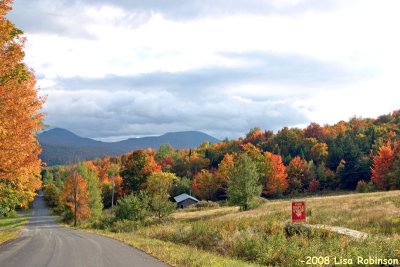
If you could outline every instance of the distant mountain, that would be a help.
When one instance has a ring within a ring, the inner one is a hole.
[[[204,133],[196,131],[176,132],[167,133],[163,135],[139,138],[132,138],[116,142],[106,142],[98,141],[88,138],[81,137],[65,129],[59,128],[55,128],[39,134],[39,141],[43,150],[41,157],[49,166],[73,163],[82,160],[87,160],[106,155],[117,155],[139,149],[144,149],[149,148],[158,149],[163,144],[169,144],[175,148],[194,148],[200,146],[205,140],[214,143],[220,140]]]

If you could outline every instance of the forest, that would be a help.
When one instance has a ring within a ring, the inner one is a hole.
[[[196,149],[175,149],[167,144],[161,145],[159,149],[138,150],[118,156],[101,158],[79,163],[75,165],[44,168],[42,174],[45,192],[53,207],[61,213],[67,211],[71,220],[73,191],[81,190],[82,194],[81,213],[82,219],[99,216],[103,207],[108,208],[124,200],[129,196],[133,196],[149,204],[148,208],[162,217],[160,207],[168,204],[173,197],[182,193],[186,193],[206,201],[228,201],[228,203],[238,204],[245,210],[257,205],[255,197],[273,198],[288,197],[335,191],[350,191],[365,192],[400,189],[400,171],[399,132],[400,110],[374,119],[352,118],[348,122],[341,121],[333,125],[322,126],[313,122],[304,129],[286,127],[275,133],[257,128],[252,129],[242,138],[214,143],[205,142]],[[237,192],[249,187],[251,198],[244,204]],[[173,207],[168,207],[164,214],[172,213]]]

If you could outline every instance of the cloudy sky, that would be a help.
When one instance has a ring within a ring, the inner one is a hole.
[[[400,91],[400,37],[398,33],[400,0],[361,0],[357,1],[337,0],[173,0],[15,0],[14,9],[8,16],[16,25],[25,31],[28,40],[26,46],[26,63],[35,70],[41,95],[48,96],[44,109],[47,126],[66,128],[80,135],[105,140],[117,140],[130,136],[158,135],[166,132],[188,130],[200,130],[219,138],[235,138],[243,135],[254,126],[275,131],[284,126],[303,127],[313,121],[322,124],[346,120],[352,116],[374,117],[399,109]]]

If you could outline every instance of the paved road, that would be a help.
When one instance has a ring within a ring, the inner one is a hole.
[[[32,217],[26,229],[23,230],[20,236],[16,239],[0,246],[0,266],[3,267],[43,267],[47,266],[62,267],[68,267],[78,266],[80,267],[103,266],[120,267],[118,266],[144,267],[148,266],[161,267],[169,266],[164,263],[148,255],[121,242],[108,238],[63,227],[58,225],[49,214],[48,209],[43,205],[43,196],[38,196],[33,205],[33,212]]]

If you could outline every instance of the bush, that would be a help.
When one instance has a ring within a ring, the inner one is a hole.
[[[73,215],[71,209],[68,207],[67,206],[61,214],[61,218],[62,216],[63,221],[68,223],[72,221]]]
[[[253,236],[254,237],[244,236],[235,242],[234,246],[233,246],[231,254],[236,257],[239,258],[243,259],[247,261],[255,261],[261,258],[262,254],[265,253],[266,248],[264,244],[265,242],[262,238]]]
[[[109,210],[104,210],[98,221],[95,221],[92,225],[92,227],[97,229],[106,230],[112,228],[113,224],[116,220],[114,214]]]
[[[218,203],[211,201],[205,201],[203,200],[198,202],[193,206],[196,207],[198,209],[214,208],[218,208],[220,205]]]
[[[368,184],[365,180],[361,180],[357,182],[356,192],[361,193],[366,193],[371,192],[375,190],[375,188],[374,184],[370,182]]]
[[[286,236],[289,237],[291,237],[295,235],[300,236],[305,236],[308,238],[309,238],[311,233],[311,229],[310,228],[305,226],[306,225],[298,224],[286,224],[284,228]]]
[[[118,201],[118,205],[115,210],[115,216],[117,220],[128,220],[139,221],[144,219],[149,216],[149,200],[148,195],[143,192],[136,194],[131,194],[124,197]]]

